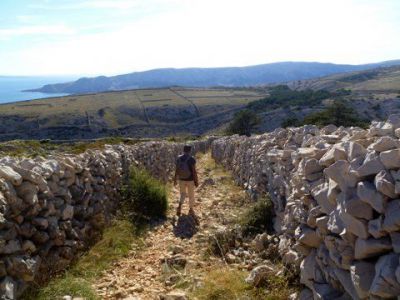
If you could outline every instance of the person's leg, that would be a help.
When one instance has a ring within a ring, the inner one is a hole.
[[[181,212],[181,208],[184,201],[186,197],[186,188],[185,181],[179,180],[180,196],[180,198],[177,210],[177,215],[180,216]]]
[[[189,212],[194,213],[195,196],[194,193],[195,186],[194,185],[194,181],[188,181],[187,184],[188,189],[189,205]]]

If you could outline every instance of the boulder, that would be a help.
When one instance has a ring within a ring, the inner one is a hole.
[[[381,152],[379,156],[382,163],[386,169],[395,169],[400,168],[400,149],[392,149],[394,150],[390,150],[382,152]]]
[[[351,275],[349,271],[338,268],[334,268],[334,272],[337,278],[348,295],[350,295],[352,299],[356,299],[358,298],[358,294],[353,282],[352,281]]]
[[[21,184],[23,180],[21,175],[13,170],[11,167],[3,165],[0,165],[0,178],[3,178],[8,181],[13,185],[15,186],[19,186]]]
[[[383,213],[385,208],[386,203],[386,199],[384,198],[382,194],[377,191],[375,185],[367,181],[362,181],[364,182],[359,182],[357,185],[357,195],[359,199],[367,203],[379,213]]]
[[[339,215],[339,211],[336,207],[336,209],[332,211],[329,215],[329,219],[327,225],[327,227],[328,231],[329,231],[336,234],[340,234],[345,229],[345,225]]]
[[[343,296],[343,292],[337,289],[336,289],[329,284],[327,283],[314,283],[312,289],[314,293],[314,299],[339,299]],[[350,297],[346,298],[343,299],[350,299]]]
[[[388,136],[384,136],[377,139],[377,140],[368,147],[368,149],[374,150],[378,152],[381,152],[393,149],[398,148],[400,147],[400,143],[399,140],[393,138],[393,137]]]
[[[315,272],[317,268],[319,268],[316,261],[316,252],[314,248],[302,261],[300,265],[300,282],[311,289],[315,278]]]
[[[400,295],[400,284],[396,278],[396,270],[399,265],[399,254],[392,253],[380,257],[377,262],[375,266],[375,276],[371,285],[370,289],[370,293],[375,296],[382,298],[394,298]]]
[[[347,213],[342,209],[340,207],[339,212],[339,217],[342,221],[346,230],[359,237],[363,239],[367,239],[369,235],[368,230],[368,224],[366,220],[356,218],[351,215]]]
[[[371,121],[373,122],[368,130],[368,135],[371,136],[384,136],[391,135],[394,133],[394,129],[392,124],[384,122]]]
[[[35,276],[38,271],[41,261],[39,256],[32,257],[20,256],[14,256],[7,260],[7,269],[8,273],[14,277],[22,279],[26,282],[30,282],[34,280]]]
[[[368,232],[376,239],[378,239],[387,235],[388,234],[387,232],[383,230],[383,216],[381,215],[376,219],[370,220],[368,223]]]
[[[378,173],[385,168],[381,161],[379,155],[374,151],[367,154],[365,159],[361,166],[359,166],[356,170],[358,177],[364,177],[377,174]]]
[[[337,201],[339,205],[344,212],[356,218],[362,219],[369,220],[373,218],[373,210],[371,206],[367,203],[359,199],[356,194],[356,190],[351,190],[346,193],[342,192],[337,196]]]
[[[387,205],[385,212],[385,216],[383,224],[383,230],[387,231],[388,232],[399,231],[400,229],[400,200],[391,200]]]
[[[400,253],[400,233],[398,232],[391,232],[390,235],[391,240],[393,248],[393,251],[396,253]]]
[[[274,269],[267,265],[260,265],[262,266],[258,266],[252,270],[246,279],[245,278],[246,283],[256,287],[260,285],[267,280],[269,276],[276,273]]]
[[[369,290],[374,278],[375,272],[375,264],[364,261],[355,261],[353,265],[350,268],[351,281],[354,287],[359,298],[362,299],[368,298],[369,294]]]
[[[363,158],[364,158],[367,152],[367,151],[362,145],[355,142],[349,142],[348,147],[348,151],[347,156],[348,154],[348,160],[351,161],[354,159],[362,157]]]
[[[319,161],[319,165],[327,167],[339,160],[347,160],[347,155],[346,151],[343,148],[334,146],[330,149],[323,155]]]
[[[321,211],[326,214],[329,214],[335,209],[336,203],[329,200],[328,196],[329,186],[326,182],[315,187],[311,190],[311,194],[321,207]]]
[[[18,286],[16,282],[9,276],[7,276],[0,280],[0,298],[6,300],[12,300],[17,299],[18,291]]]
[[[387,238],[375,239],[372,238],[366,239],[359,238],[356,240],[354,252],[355,250],[355,259],[363,259],[376,256],[379,256],[392,250],[392,245],[390,239]]]
[[[301,233],[298,239],[299,242],[310,247],[317,248],[319,248],[318,247],[322,241],[320,237],[316,232],[316,231],[308,227],[303,226],[301,230]]]
[[[377,191],[378,191],[392,199],[396,198],[397,196],[395,192],[395,188],[394,181],[390,173],[385,170],[381,170],[376,176],[374,181]]]
[[[350,165],[347,161],[341,160],[336,162],[324,170],[325,175],[327,176],[338,184],[341,191],[346,191],[348,188],[355,187],[357,183],[357,177],[353,174],[350,173],[350,168],[349,170]]]
[[[28,181],[24,181],[21,185],[16,188],[17,194],[17,195],[23,199],[26,204],[32,205],[37,204],[38,200],[37,194],[39,190],[38,186]]]
[[[329,216],[321,216],[323,217],[316,218],[316,224],[318,231],[322,234],[328,234],[328,226]]]

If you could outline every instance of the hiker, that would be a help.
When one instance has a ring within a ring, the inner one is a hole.
[[[189,214],[195,216],[194,209],[194,205],[195,201],[194,196],[194,191],[195,187],[198,187],[198,178],[196,168],[196,161],[191,155],[191,151],[192,147],[186,144],[183,149],[184,154],[179,156],[176,163],[176,168],[174,180],[174,185],[176,185],[179,179],[180,199],[179,204],[177,210],[177,214],[178,218],[181,214],[182,205],[187,195],[189,199]]]

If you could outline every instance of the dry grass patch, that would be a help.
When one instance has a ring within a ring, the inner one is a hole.
[[[240,271],[226,267],[218,270],[214,270],[208,273],[207,274],[202,285],[191,294],[192,299],[203,300],[229,300],[250,299],[254,300],[277,299],[288,299],[289,296],[293,291],[289,286],[288,282],[285,277],[271,276],[264,287],[256,288],[249,285],[244,281],[248,273],[243,271]]]
[[[23,299],[34,300],[62,299],[63,296],[68,295],[78,297],[82,297],[87,300],[92,300],[99,299],[92,285],[95,278],[111,267],[113,263],[126,256],[134,247],[138,249],[143,246],[138,233],[133,224],[125,220],[115,220],[113,224],[104,231],[102,239],[93,246],[89,251],[76,261],[75,265],[63,274],[58,277],[53,279],[45,286],[39,287],[40,286],[33,287],[25,293]]]

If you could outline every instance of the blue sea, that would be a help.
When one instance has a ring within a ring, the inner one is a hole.
[[[27,100],[43,98],[51,97],[64,96],[68,94],[49,94],[33,92],[22,92],[22,90],[39,88],[46,84],[50,84],[67,82],[72,81],[78,79],[78,77],[68,77],[64,76],[48,77],[26,77],[0,76],[0,103],[4,103]]]

